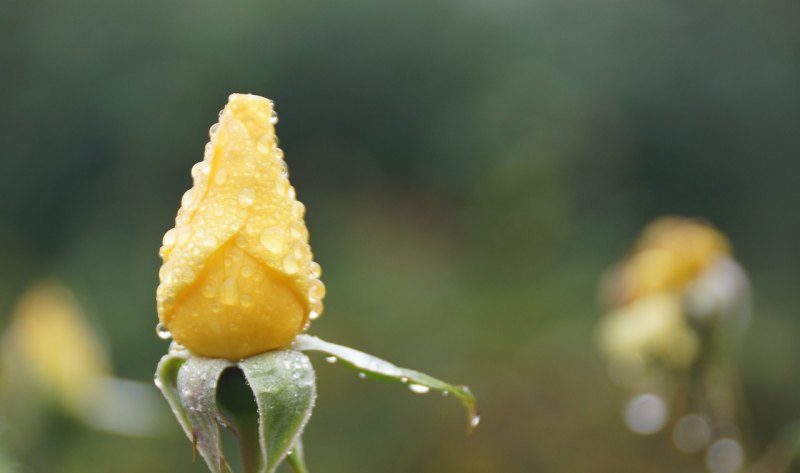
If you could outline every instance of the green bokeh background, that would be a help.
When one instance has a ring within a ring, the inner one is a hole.
[[[412,0],[403,2],[250,0],[104,1],[0,0],[0,320],[4,324],[21,290],[43,277],[57,277],[73,287],[92,322],[104,329],[118,375],[148,382],[167,344],[154,335],[160,237],[171,226],[182,193],[191,185],[190,166],[201,158],[208,130],[231,92],[249,92],[274,98],[280,115],[278,130],[299,198],[306,204],[312,245],[328,289],[325,316],[313,324],[312,333],[472,387],[482,404],[482,426],[465,439],[463,414],[454,400],[410,394],[402,387],[362,382],[352,372],[317,360],[320,397],[305,437],[308,463],[314,472],[701,472],[701,459],[676,453],[665,434],[643,439],[627,432],[620,419],[620,392],[610,384],[594,347],[593,331],[601,311],[596,301],[596,282],[606,267],[622,256],[643,225],[664,213],[705,217],[731,237],[738,258],[751,274],[756,294],[755,317],[743,354],[743,376],[757,448],[772,438],[783,423],[800,416],[800,337],[797,243],[800,237],[800,5],[796,0]],[[158,438],[126,438],[97,432],[57,419],[40,445],[32,472],[202,472],[176,423]]]

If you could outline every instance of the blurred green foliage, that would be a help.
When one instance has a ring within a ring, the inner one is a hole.
[[[250,92],[274,98],[281,118],[278,131],[300,199],[307,204],[311,241],[328,289],[325,316],[313,324],[312,333],[472,387],[482,403],[483,423],[471,438],[463,438],[463,416],[456,403],[360,381],[348,371],[318,363],[320,398],[305,441],[310,468],[320,472],[700,472],[698,459],[676,454],[666,436],[639,439],[623,430],[618,392],[611,386],[594,350],[595,283],[646,222],[664,212],[706,217],[728,234],[755,284],[756,311],[742,366],[755,437],[767,441],[783,423],[800,415],[798,362],[800,264],[793,258],[800,235],[800,131],[800,5],[794,0],[729,1],[717,0],[563,0],[262,1],[0,0],[0,320],[5,320],[21,290],[42,277],[59,277],[74,288],[95,324],[105,329],[119,375],[148,381],[167,345],[154,335],[159,243],[190,183],[190,165],[201,159],[207,131],[230,92]],[[176,422],[166,438],[132,439],[94,432],[56,419],[29,463],[33,471],[200,472]]]

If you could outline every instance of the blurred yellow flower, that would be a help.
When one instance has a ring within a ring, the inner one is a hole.
[[[23,378],[32,380],[36,386],[73,413],[83,414],[94,399],[94,390],[99,380],[107,376],[110,371],[110,362],[104,349],[85,320],[83,313],[73,295],[63,286],[50,283],[33,287],[22,296],[13,313],[11,324],[4,334],[3,343],[4,375],[16,378],[5,382],[21,382]]]
[[[681,291],[722,257],[730,254],[730,245],[725,236],[709,225],[689,219],[677,217],[663,217],[646,226],[631,256],[618,268],[613,281],[612,297],[616,305],[625,303],[655,294],[665,292]]]
[[[682,301],[677,295],[663,294],[647,297],[636,301],[610,313],[601,322],[598,332],[599,343],[602,351],[611,362],[621,365],[639,364],[649,360],[656,359],[678,368],[688,367],[696,358],[700,343],[695,332],[688,324],[683,314]]]
[[[163,259],[157,296],[157,308],[160,321],[176,341],[198,355],[236,360],[286,346],[304,329],[309,320],[321,314],[325,287],[319,279],[321,267],[313,261],[304,219],[305,207],[296,198],[294,188],[290,185],[282,151],[278,148],[274,128],[277,118],[270,100],[254,95],[233,94],[210,131],[211,138],[206,147],[204,159],[191,169],[195,184],[183,196],[175,227],[165,233],[160,253]]]

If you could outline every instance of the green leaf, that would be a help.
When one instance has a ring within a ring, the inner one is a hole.
[[[453,395],[461,401],[467,412],[468,420],[468,432],[478,425],[480,419],[475,398],[467,386],[455,386],[420,372],[399,367],[386,361],[351,348],[327,342],[313,336],[302,334],[297,336],[292,346],[293,350],[304,351],[317,351],[327,354],[329,362],[339,362],[359,372],[363,376],[382,381],[399,382],[407,385],[412,392],[419,393],[426,393],[431,390]]]
[[[259,472],[272,473],[285,458],[293,446],[298,443],[303,430],[311,415],[316,396],[315,375],[310,361],[304,354],[290,350],[268,352],[243,360],[239,365],[256,397],[259,413],[260,449],[265,468],[259,468]]]

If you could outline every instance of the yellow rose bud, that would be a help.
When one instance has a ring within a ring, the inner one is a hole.
[[[681,291],[722,257],[730,254],[730,245],[725,236],[709,225],[689,219],[676,217],[663,217],[648,225],[637,243],[635,251],[622,266],[616,282],[617,299],[623,303],[660,293]]]
[[[12,321],[3,338],[3,358],[8,361],[6,383],[19,382],[21,378],[28,377],[71,411],[81,413],[87,410],[95,398],[95,390],[99,381],[110,373],[110,363],[104,348],[85,319],[83,312],[71,292],[61,284],[47,283],[30,288],[20,299],[12,316]]]
[[[321,313],[325,287],[319,279],[320,267],[313,261],[304,219],[305,207],[295,198],[295,191],[289,182],[282,151],[278,148],[274,128],[277,118],[270,100],[254,95],[232,94],[220,115],[219,124],[212,125],[204,159],[192,168],[194,186],[184,194],[174,228],[166,232],[160,252],[163,259],[157,296],[157,307],[160,322],[172,335],[176,341],[197,355],[235,360],[289,345],[308,323]]]

